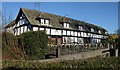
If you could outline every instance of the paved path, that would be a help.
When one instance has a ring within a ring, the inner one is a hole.
[[[106,49],[102,49],[91,51],[78,53],[66,55],[61,56],[58,58],[49,59],[41,60],[38,61],[42,62],[54,62],[64,60],[68,60],[81,59],[89,58],[94,57],[101,55],[103,55],[102,51],[107,50],[109,49],[107,47]],[[106,54],[105,52],[104,54]],[[107,53],[108,53],[108,52],[107,51]]]

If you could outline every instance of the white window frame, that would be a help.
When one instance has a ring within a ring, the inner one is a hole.
[[[40,19],[41,21],[41,25],[42,25],[46,24],[44,23],[45,19]]]
[[[94,28],[91,28],[91,32],[94,32],[95,31]]]
[[[46,26],[47,25],[49,25],[49,20],[47,18],[45,21]]]

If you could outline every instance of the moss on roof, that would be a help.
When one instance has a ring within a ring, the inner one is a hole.
[[[7,28],[14,25],[16,20],[13,20],[13,21],[9,23],[9,24],[4,27],[5,28]]]
[[[90,30],[87,28],[94,28],[95,30],[108,31],[103,28],[99,26],[97,26],[93,24],[88,23],[83,21],[77,20],[70,18],[66,17],[53,14],[50,14],[48,13],[35,10],[25,9],[27,8],[21,8],[21,9],[29,21],[31,25],[39,25],[40,24],[38,20],[35,19],[38,18],[42,18],[40,17],[45,18],[51,19],[50,20],[50,25],[51,25],[56,28],[63,28],[62,24],[60,24],[62,18],[63,23],[64,22],[67,21],[65,22],[70,22],[71,28],[76,29],[78,29],[78,25],[84,26],[88,32]],[[14,22],[7,25],[9,26],[13,24],[14,24]]]

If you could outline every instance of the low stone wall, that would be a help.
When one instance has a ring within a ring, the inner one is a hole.
[[[108,48],[108,46],[106,45],[102,46],[104,45],[96,44],[91,45],[93,44],[81,44],[79,45],[62,45],[58,46],[58,45],[49,46],[49,53],[54,54],[58,53],[57,52],[56,49],[59,49],[60,55],[65,55],[78,53],[85,52],[92,51],[100,49]]]
[[[73,54],[66,55],[60,56],[61,59],[68,60],[81,59],[89,58],[99,56],[106,56],[104,55],[109,54],[109,52],[105,53],[101,53],[103,52],[101,51],[108,50],[108,48],[104,49],[101,49],[92,51],[84,52]]]
[[[67,60],[74,60],[77,59],[75,60],[80,59],[84,59],[94,57],[101,56],[99,57],[104,56],[105,56],[108,54],[109,55],[111,53],[107,52],[103,52],[105,53],[102,52],[110,49],[106,48],[105,49],[101,49],[97,50],[84,52],[72,54],[64,55],[62,55],[57,58],[50,59],[40,60],[40,62],[50,62],[54,61]],[[107,56],[107,57],[108,57],[109,56]]]

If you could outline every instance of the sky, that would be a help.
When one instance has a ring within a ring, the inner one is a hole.
[[[98,26],[100,26],[106,29],[110,33],[115,33],[115,30],[119,29],[118,28],[118,3],[116,2],[3,2],[2,5],[2,12],[5,16],[9,16],[10,15],[15,19],[18,13],[20,8],[23,7],[21,8],[35,9],[45,12],[46,12],[58,15],[65,16],[78,20],[84,21],[89,23],[94,24]]]

